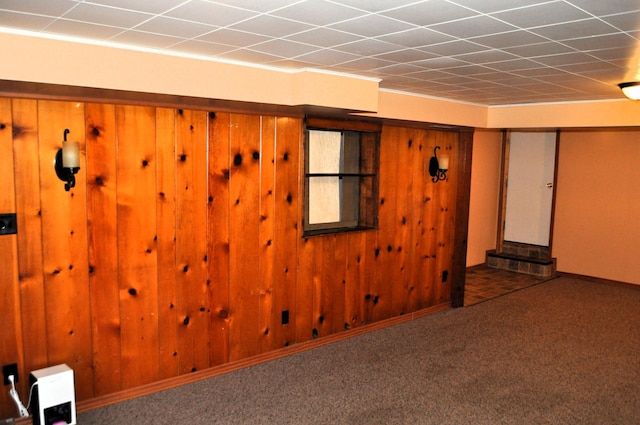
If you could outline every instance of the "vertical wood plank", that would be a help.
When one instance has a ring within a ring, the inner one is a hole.
[[[274,293],[274,269],[275,247],[280,238],[275,235],[275,224],[277,219],[275,201],[275,156],[276,134],[276,121],[274,117],[268,117],[262,116],[261,121],[260,176],[260,220],[259,237],[260,243],[259,270],[259,285],[260,301],[259,306],[260,352],[267,352],[274,349],[274,336],[277,332],[278,323],[273,308],[274,297],[278,295]]]
[[[435,197],[436,204],[435,235],[437,241],[436,252],[435,271],[434,275],[435,279],[435,303],[440,304],[449,303],[450,299],[450,277],[449,277],[451,261],[450,262],[451,245],[450,237],[453,233],[453,209],[451,205],[452,201],[455,197],[455,152],[452,150],[457,134],[452,132],[437,132],[435,136],[435,141],[436,145],[442,148],[438,151],[438,155],[446,154],[450,155],[450,162],[452,170],[448,173],[447,179],[438,182],[434,184]],[[447,277],[445,282],[444,272],[446,271]]]
[[[157,222],[157,239],[156,243],[158,260],[158,295],[159,359],[160,379],[176,376],[180,374],[178,351],[178,339],[177,332],[179,327],[177,309],[176,248],[176,130],[176,109],[162,108],[156,108],[156,146],[157,190],[156,206]]]
[[[391,258],[392,266],[389,270],[391,274],[389,282],[392,286],[391,316],[398,316],[407,313],[408,303],[412,290],[411,274],[409,257],[414,251],[410,245],[413,213],[410,202],[413,190],[412,156],[414,152],[413,135],[414,131],[409,128],[395,128],[396,175],[393,181],[396,201],[394,224],[395,230],[393,236],[392,250],[389,254]]]
[[[295,331],[295,339],[297,343],[305,342],[313,338],[314,330],[314,280],[315,266],[314,257],[316,244],[319,238],[305,238],[298,238],[297,254],[298,266],[297,275],[296,294]]]
[[[186,373],[207,368],[209,364],[208,342],[209,308],[207,277],[207,264],[208,260],[206,234],[201,228],[206,224],[207,206],[207,115],[204,111],[179,110],[176,120],[176,145],[177,155],[176,180],[176,224],[177,228],[176,261],[178,318],[182,323],[178,332],[178,353],[181,373]]]
[[[21,319],[23,333],[30,336],[23,343],[24,351],[29,354],[22,363],[25,372],[42,368],[48,365],[47,329],[46,324],[42,240],[42,221],[40,191],[40,158],[38,154],[38,111],[37,100],[12,99],[13,130],[14,136],[13,144],[15,163],[20,164],[15,170],[15,190],[18,227],[18,245],[21,307],[21,318],[30,318],[27,320]]]
[[[296,304],[297,264],[298,226],[301,210],[299,185],[301,173],[299,166],[301,162],[301,130],[302,124],[300,119],[280,117],[276,121],[276,151],[275,210],[276,218],[274,228],[276,242],[273,269],[274,275],[273,322],[277,329],[273,338],[273,348],[280,348],[288,345],[296,340],[296,323],[292,320],[296,315]],[[286,311],[290,319],[287,325],[282,325],[282,316]]]
[[[210,284],[209,296],[211,312],[210,332],[209,336],[210,342],[209,356],[211,365],[218,365],[229,361],[229,314],[230,310],[229,301],[230,290],[229,285],[229,251],[230,223],[229,212],[230,208],[229,193],[230,163],[230,113],[211,113],[209,120],[209,197],[208,224],[207,228],[208,236],[208,254],[211,259],[208,264]]]
[[[372,321],[378,321],[391,317],[393,305],[392,306],[393,286],[398,283],[393,280],[396,274],[395,254],[397,249],[395,235],[398,229],[397,214],[398,209],[397,200],[397,191],[395,185],[395,179],[397,178],[399,165],[396,158],[397,141],[400,137],[398,127],[384,126],[381,134],[380,151],[380,167],[379,171],[380,181],[379,229],[377,233],[376,260],[376,271],[375,280],[372,286],[369,301],[373,303],[372,310]]]
[[[48,357],[49,365],[65,363],[74,369],[77,399],[84,400],[95,395],[92,363],[93,352],[92,347],[88,274],[88,251],[86,185],[86,164],[82,154],[85,150],[85,121],[84,104],[70,102],[38,101],[38,116],[41,196],[42,206],[43,251]],[[51,162],[62,145],[64,129],[70,129],[68,140],[78,141],[80,145],[80,171],[76,177],[76,187],[65,193],[63,182],[57,178]]]
[[[314,257],[315,269],[313,275],[313,282],[314,336],[317,337],[323,337],[333,333],[333,286],[334,272],[333,265],[336,243],[336,239],[335,235],[327,235],[314,238],[314,245],[316,248]]]
[[[451,303],[452,307],[464,307],[465,276],[466,272],[467,244],[469,215],[469,208],[471,181],[471,170],[473,146],[473,131],[464,131],[459,134],[457,149],[457,159],[456,163],[457,175],[457,185],[455,199],[455,222],[454,226],[455,232],[452,243],[453,244],[451,281]]]
[[[332,295],[333,300],[331,324],[332,333],[337,333],[343,331],[349,325],[345,326],[345,297],[346,275],[347,262],[348,234],[337,234],[335,238],[335,248],[333,252],[333,257],[331,260],[330,267],[333,272],[331,281],[327,282],[329,290]]]
[[[0,312],[0,335],[3,342],[0,346],[0,360],[1,364],[16,363],[20,366],[24,365],[22,354],[22,341],[18,268],[17,235],[0,235],[0,271]],[[6,187],[0,195],[0,212],[5,213],[16,212],[14,165],[14,150],[13,152],[11,101],[7,99],[0,99],[0,147],[3,153],[0,157],[0,179]],[[4,417],[11,417],[12,402],[4,390],[0,396],[0,414]],[[25,376],[23,368],[21,376]],[[18,229],[19,232],[25,229]]]
[[[122,388],[130,388],[157,380],[159,375],[157,258],[156,243],[156,204],[155,109],[150,107],[116,106],[118,147],[117,170],[117,187],[119,274],[122,331]]]
[[[364,293],[366,286],[366,277],[365,268],[366,266],[367,232],[355,232],[347,235],[347,251],[344,290],[344,320],[345,330],[351,329],[362,325],[365,321],[364,300]]]
[[[259,163],[260,137],[260,117],[256,116],[234,114],[231,118],[230,139],[231,154],[230,189],[230,303],[231,309],[229,343],[231,361],[248,357],[259,353],[259,319],[256,313],[259,309],[259,285],[255,262],[259,257],[259,200],[260,196],[259,185],[260,172]]]
[[[424,130],[417,130],[414,134],[413,139],[415,148],[413,158],[414,185],[412,203],[414,213],[412,225],[414,229],[412,244],[413,250],[411,280],[413,287],[413,295],[409,301],[409,310],[414,311],[429,307],[429,286],[427,276],[429,275],[428,226],[426,211],[428,205],[431,200],[429,194],[429,187],[432,183],[428,171],[428,164],[431,153],[428,148],[428,133]]]
[[[121,373],[120,296],[118,281],[118,260],[116,183],[116,138],[115,109],[113,105],[97,104],[87,104],[85,108],[86,118],[87,196],[87,220],[89,224],[89,277],[91,304],[93,345],[94,349],[93,361],[96,395],[108,394],[121,389]]]

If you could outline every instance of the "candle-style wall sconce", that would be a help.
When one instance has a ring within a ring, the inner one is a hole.
[[[432,182],[437,182],[441,180],[446,180],[446,173],[448,169],[449,161],[449,155],[445,154],[441,155],[439,159],[437,156],[437,150],[441,148],[437,145],[434,149],[434,153],[430,160],[429,165],[429,173],[432,178]]]
[[[75,178],[75,174],[79,171],[80,167],[79,142],[67,141],[67,136],[70,132],[70,129],[65,129],[63,135],[63,140],[62,147],[57,151],[54,162],[54,168],[59,179],[65,182],[65,191],[68,191],[75,186],[76,182]]]

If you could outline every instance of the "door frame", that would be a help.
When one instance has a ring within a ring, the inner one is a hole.
[[[506,216],[507,192],[510,146],[511,129],[502,130],[502,156],[500,174],[499,199],[498,212],[498,220],[496,240],[496,252],[499,254],[503,253]],[[552,259],[552,252],[553,236],[557,189],[560,140],[560,129],[556,130],[553,184],[550,223],[548,249],[548,259]],[[539,130],[530,130],[534,132]]]

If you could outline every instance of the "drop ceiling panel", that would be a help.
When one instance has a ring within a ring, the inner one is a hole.
[[[489,105],[623,98],[617,86],[627,75],[637,75],[640,67],[640,2],[634,0],[261,0],[0,0],[0,31],[23,30],[35,36],[63,35],[89,41],[111,42],[121,46],[143,47],[161,52],[197,54],[204,57],[286,69],[309,68],[379,78],[381,88]]]

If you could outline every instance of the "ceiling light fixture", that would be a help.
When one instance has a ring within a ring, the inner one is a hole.
[[[618,84],[624,95],[628,98],[632,100],[640,100],[640,81],[635,81],[631,82],[625,82]]]

